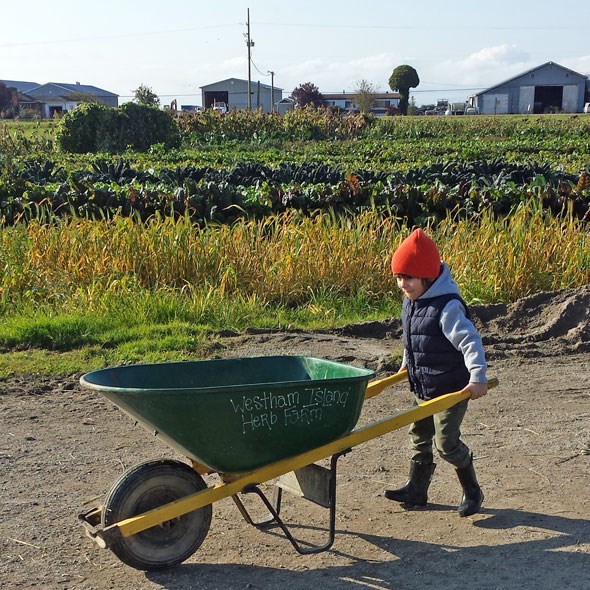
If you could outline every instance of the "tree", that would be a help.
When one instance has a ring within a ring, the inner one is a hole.
[[[0,82],[0,118],[7,118],[17,116],[19,106],[18,95],[16,89],[12,87],[7,87],[4,82]]]
[[[297,107],[304,107],[311,104],[313,106],[322,106],[324,103],[324,98],[317,87],[312,82],[306,82],[294,89],[291,94],[295,102]]]
[[[138,151],[146,151],[154,144],[162,144],[167,148],[179,147],[180,142],[180,130],[176,121],[170,113],[162,110],[155,106],[143,105],[129,102],[122,105],[118,111],[121,117],[120,126],[122,145]]]
[[[392,91],[399,91],[400,96],[399,109],[404,115],[407,114],[410,88],[414,88],[418,86],[420,82],[419,77],[415,69],[408,65],[400,65],[394,69],[392,74],[389,79],[389,85]]]
[[[356,95],[355,99],[355,103],[361,113],[366,114],[370,113],[372,110],[374,95],[376,92],[376,87],[365,79],[363,79],[356,83],[355,91]]]
[[[135,102],[141,105],[152,106],[159,106],[160,100],[158,96],[153,92],[151,88],[145,85],[141,84],[134,92],[134,96]]]

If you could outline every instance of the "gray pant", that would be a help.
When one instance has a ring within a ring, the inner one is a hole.
[[[433,441],[440,457],[458,469],[468,466],[471,460],[471,451],[461,439],[461,426],[469,402],[465,400],[450,408],[416,422],[410,427],[410,432],[413,454],[412,459],[418,463],[428,464],[433,462]],[[418,405],[418,401],[414,400],[414,405]]]

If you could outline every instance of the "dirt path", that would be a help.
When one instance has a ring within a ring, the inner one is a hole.
[[[461,492],[451,467],[440,462],[431,489],[429,510],[407,512],[381,496],[383,487],[403,483],[407,474],[408,446],[405,428],[358,446],[339,462],[337,532],[332,550],[315,556],[299,556],[275,529],[265,533],[246,525],[230,499],[214,503],[212,527],[203,545],[189,561],[170,571],[146,574],[123,565],[110,551],[100,549],[84,536],[75,515],[101,499],[123,470],[143,460],[175,454],[98,394],[79,389],[77,375],[67,379],[21,378],[0,385],[0,588],[144,590],[156,588],[175,589],[342,589],[484,589],[587,590],[590,586],[590,286],[577,290],[533,296],[510,306],[478,307],[476,312],[490,360],[491,371],[501,382],[486,398],[472,403],[464,425],[464,436],[476,454],[478,475],[486,496],[483,512],[462,520],[455,511]],[[300,354],[330,358],[391,373],[391,350],[398,342],[398,323],[353,325],[339,333],[253,333],[221,339],[220,356]],[[297,537],[318,542],[325,537],[326,510],[290,497],[283,511]],[[402,384],[366,402],[359,424],[385,417],[410,405],[410,395]]]

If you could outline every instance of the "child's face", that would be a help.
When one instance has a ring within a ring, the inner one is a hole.
[[[413,277],[402,274],[397,274],[396,276],[397,285],[402,291],[406,297],[413,301],[417,299],[427,290],[429,283],[426,279]]]

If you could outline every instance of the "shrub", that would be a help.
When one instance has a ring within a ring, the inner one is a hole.
[[[59,123],[56,136],[58,143],[62,150],[70,152],[79,153],[106,151],[118,151],[120,143],[119,134],[118,112],[114,109],[98,103],[83,103],[77,108],[66,113]]]
[[[119,110],[120,118],[121,136],[124,148],[128,147],[140,151],[145,151],[155,144],[161,144],[170,148],[180,146],[180,133],[178,125],[170,114],[154,106],[144,105],[130,102],[123,105]]]
[[[155,144],[162,144],[166,147],[177,147],[180,142],[180,134],[178,126],[170,114],[155,107],[128,103],[117,109],[94,103],[84,103],[75,109],[66,113],[59,123],[57,134],[58,144],[62,150],[76,153],[121,152],[128,148],[140,151],[145,151]]]

